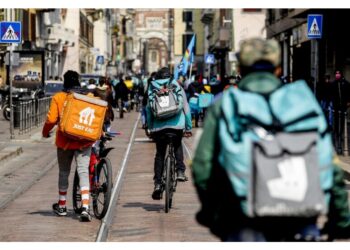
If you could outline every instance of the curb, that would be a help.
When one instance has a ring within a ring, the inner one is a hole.
[[[10,147],[6,147],[0,151],[0,165],[4,163],[4,162],[17,156],[23,153],[23,148],[19,146],[8,146]]]
[[[30,188],[35,182],[41,178],[51,169],[57,164],[57,160],[55,157],[55,159],[48,163],[45,168],[44,168],[33,178],[28,182],[25,183],[17,188],[15,192],[13,192],[9,198],[0,203],[0,210],[6,208],[6,207],[9,203],[15,199],[21,194]]]

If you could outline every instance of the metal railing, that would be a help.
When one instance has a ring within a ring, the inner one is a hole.
[[[47,112],[48,112],[51,100],[51,97],[45,97],[43,98],[35,99],[19,100],[15,101],[13,107],[14,105],[14,128],[19,130],[19,134],[24,134],[30,132],[34,128],[36,128],[42,125],[46,119]]]

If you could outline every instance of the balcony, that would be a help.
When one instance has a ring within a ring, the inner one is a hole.
[[[202,23],[207,24],[211,23],[214,18],[215,14],[215,10],[213,9],[203,9],[202,12],[201,21]]]
[[[75,34],[73,29],[69,29],[64,27],[60,24],[54,24],[46,26],[45,27],[42,35],[42,39],[47,43],[55,44],[58,43],[73,44],[75,41],[74,36],[75,38]]]

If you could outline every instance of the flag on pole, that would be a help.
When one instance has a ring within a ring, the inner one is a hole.
[[[187,73],[189,64],[192,64],[194,59],[193,50],[195,43],[195,34],[194,34],[186,50],[182,59],[179,64],[175,67],[174,78],[174,79],[178,79],[179,74],[182,73],[182,75],[186,75]]]

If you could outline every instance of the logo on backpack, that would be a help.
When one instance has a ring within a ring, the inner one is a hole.
[[[88,107],[79,112],[80,116],[79,118],[79,122],[84,124],[87,125],[91,126],[92,123],[95,118],[95,114],[94,116],[95,110],[90,107]]]
[[[284,160],[277,165],[281,177],[267,181],[267,186],[271,197],[298,202],[300,202],[304,200],[306,194],[308,182],[307,178],[306,165],[305,161],[303,157],[292,157],[292,158]]]
[[[174,116],[180,112],[178,98],[179,93],[181,90],[176,91],[176,85],[167,83],[163,85],[156,85],[158,83],[152,84],[153,91],[150,97],[150,105],[153,115],[157,119],[167,119]],[[171,82],[167,78],[165,81]]]
[[[84,140],[95,141],[99,139],[102,132],[102,128],[107,108],[107,102],[103,100],[76,93],[69,93],[66,98],[65,104],[60,119],[59,128],[64,134],[77,140],[84,139]]]

